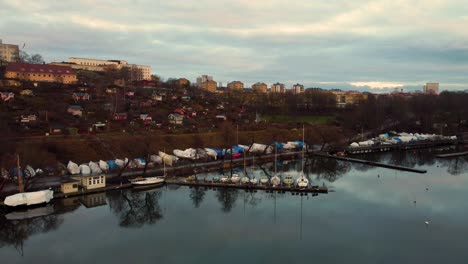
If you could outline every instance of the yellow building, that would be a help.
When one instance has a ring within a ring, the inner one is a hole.
[[[217,85],[216,81],[210,80],[205,82],[204,82],[200,84],[200,88],[201,88],[210,92],[216,92],[217,86]]]
[[[367,94],[355,91],[331,91],[334,96],[335,94],[336,101],[338,106],[353,105],[358,104],[368,99],[368,95]]]
[[[244,84],[242,82],[238,81],[233,81],[229,83],[228,82],[227,89],[233,91],[231,90],[243,91],[244,87]]]
[[[252,85],[252,87],[253,91],[255,92],[262,93],[266,93],[267,91],[267,84],[258,82]]]
[[[70,179],[68,180],[66,180],[62,181],[60,191],[64,194],[66,194],[78,192],[78,188],[79,182],[78,180]]]
[[[90,175],[76,176],[72,176],[72,179],[79,181],[79,184],[83,189],[88,190],[107,187],[106,186],[106,176],[103,174],[99,175]]]
[[[18,45],[10,44],[3,44],[1,38],[0,40],[0,60],[3,60],[7,62],[14,62],[18,61],[19,55],[19,49]]]
[[[40,64],[16,63],[10,63],[7,67],[5,73],[5,78],[37,82],[54,82],[68,84],[72,84],[77,82],[77,77],[75,71],[71,67],[65,66],[50,65]]]
[[[190,81],[188,79],[184,78],[180,78],[175,81],[175,85],[180,88],[183,87],[188,87],[190,85]]]
[[[104,72],[107,67],[110,67],[108,66],[103,66],[89,65],[85,65],[68,62],[52,62],[48,64],[51,65],[64,66],[68,66],[76,70],[84,70],[91,71]]]
[[[103,60],[95,59],[81,58],[69,57],[68,62],[84,66],[90,66],[99,67],[114,66],[120,69],[124,67],[129,68],[131,75],[131,81],[151,80],[151,67],[144,65],[130,64],[124,60]]]

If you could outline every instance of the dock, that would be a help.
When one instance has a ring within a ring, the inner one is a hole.
[[[435,156],[438,158],[447,158],[463,156],[468,155],[468,151],[463,152],[451,153],[445,154],[441,154]]]
[[[450,145],[454,145],[458,144],[457,140],[437,140],[433,141],[421,141],[405,143],[393,144],[385,144],[369,146],[350,147],[346,147],[344,151],[349,154],[359,154],[366,153],[383,152],[397,150],[405,150],[418,149],[435,147],[442,146]],[[330,151],[333,152],[338,152],[336,151]]]
[[[300,188],[293,186],[283,186],[285,185],[277,186],[256,184],[256,185],[249,184],[233,183],[217,183],[210,181],[188,181],[184,179],[170,179],[166,180],[166,184],[175,184],[184,186],[195,187],[221,188],[244,189],[253,191],[260,190],[268,192],[281,192],[304,193],[328,193],[328,188],[324,186],[321,187],[317,186],[310,186],[306,188]]]
[[[321,153],[315,153],[313,154],[320,157],[331,158],[344,161],[345,161],[357,163],[364,164],[372,166],[380,167],[398,170],[411,172],[424,174],[422,173],[427,173],[427,170],[423,170],[406,167],[402,166],[387,164],[371,161],[352,158],[347,157],[343,157]]]

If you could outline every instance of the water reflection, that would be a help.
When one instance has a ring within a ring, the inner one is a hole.
[[[119,220],[119,226],[129,228],[140,228],[146,224],[154,224],[163,218],[162,210],[159,204],[159,200],[162,195],[162,189],[151,189],[153,190],[133,191],[118,191],[108,192],[107,197],[109,202],[109,206],[112,212],[116,215]]]
[[[195,208],[199,208],[201,204],[202,203],[206,193],[206,188],[204,187],[197,187],[199,186],[191,188],[190,194],[190,198],[192,201]]]
[[[216,192],[216,197],[219,202],[220,203],[222,212],[227,213],[228,213],[234,208],[237,198],[238,200],[239,190],[237,189],[219,188]]]

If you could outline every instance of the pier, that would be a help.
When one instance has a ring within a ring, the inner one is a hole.
[[[441,154],[435,156],[438,158],[447,158],[463,156],[468,155],[468,151],[463,152],[451,153],[445,154]]]
[[[457,140],[436,140],[434,141],[421,141],[405,143],[393,144],[385,144],[369,146],[349,147],[351,146],[345,147],[344,151],[349,154],[360,154],[364,153],[383,152],[397,150],[406,150],[427,148],[450,145],[454,145],[458,143]],[[338,152],[338,150],[333,150],[329,152]]]
[[[314,153],[314,155],[321,157],[331,158],[339,160],[357,163],[364,164],[372,166],[387,168],[392,169],[417,173],[427,173],[427,170],[421,170],[402,166],[387,164],[382,163],[378,162],[364,160],[346,157],[341,157],[333,155],[331,155],[323,153]]]

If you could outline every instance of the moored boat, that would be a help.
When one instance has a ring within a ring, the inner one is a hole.
[[[234,173],[231,178],[232,179],[230,179],[232,183],[237,183],[239,182],[241,177],[238,175],[240,174]]]
[[[156,185],[162,185],[165,181],[164,177],[140,177],[130,180],[130,182],[134,188],[135,187],[149,186]]]

